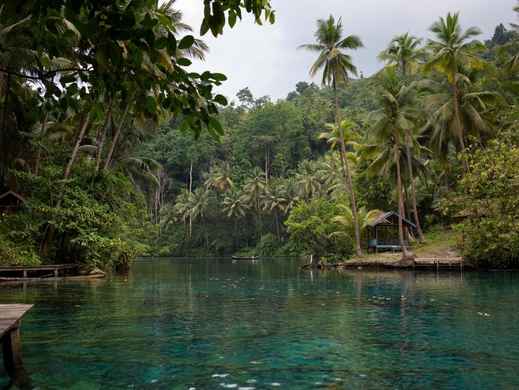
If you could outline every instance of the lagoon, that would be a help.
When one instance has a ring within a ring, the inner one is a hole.
[[[128,275],[87,282],[61,282],[0,287],[0,303],[31,303],[36,305],[24,319],[22,330],[24,361],[34,386],[41,389],[201,389],[233,388],[340,389],[504,389],[519,388],[519,309],[519,274],[510,272],[483,273],[347,272],[312,272],[299,270],[300,261],[292,259],[266,259],[252,262],[223,259],[143,259],[136,262]],[[0,367],[0,388],[8,382]]]

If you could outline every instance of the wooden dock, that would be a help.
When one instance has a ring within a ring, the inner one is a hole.
[[[360,259],[355,259],[340,264],[340,267],[345,268],[363,268],[402,269],[419,269],[442,270],[463,270],[466,265],[462,257],[453,257],[433,258],[417,257],[412,265],[410,264],[403,264],[396,259],[381,258],[379,259],[372,258]]]
[[[66,271],[75,270],[79,266],[76,264],[59,264],[57,265],[50,265],[28,266],[16,266],[0,267],[0,275],[8,275],[13,278],[20,279],[31,279],[31,276],[36,276],[37,274],[39,278],[44,277],[52,277],[57,278],[64,275]],[[6,280],[9,278],[5,278]]]
[[[29,378],[23,366],[21,351],[20,327],[22,318],[34,305],[16,304],[0,304],[0,340],[3,350],[4,365],[7,373],[15,385],[27,385]]]

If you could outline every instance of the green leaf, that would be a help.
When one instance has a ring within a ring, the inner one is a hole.
[[[206,34],[209,30],[209,25],[205,19],[204,19],[201,25],[200,31],[200,35],[202,36]]]
[[[155,44],[157,49],[163,49],[167,47],[169,42],[168,38],[164,37],[162,37],[158,39]]]
[[[221,105],[225,106],[229,103],[228,102],[225,96],[221,95],[216,95],[213,100]]]
[[[214,130],[215,133],[219,135],[223,135],[224,131],[222,126],[220,122],[216,119],[212,117],[209,119],[208,128]]]
[[[180,50],[184,50],[189,48],[193,45],[195,40],[193,36],[192,35],[188,35],[183,38],[182,39],[179,44],[178,47]]]
[[[227,78],[224,74],[218,73],[214,73],[213,72],[212,77],[214,80],[222,82],[227,80]]]
[[[177,64],[181,66],[190,66],[192,63],[189,59],[185,58],[180,58],[177,60]]]
[[[272,24],[274,24],[276,20],[275,13],[276,12],[272,11],[269,17],[269,22]]]
[[[237,20],[237,16],[235,12],[232,9],[230,12],[229,10],[229,15],[228,22],[230,27],[233,28],[235,25]]]

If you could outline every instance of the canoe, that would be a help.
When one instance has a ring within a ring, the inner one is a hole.
[[[258,258],[258,256],[248,256],[250,257],[245,256],[241,257],[242,256],[232,256],[232,259],[235,260],[257,260]]]

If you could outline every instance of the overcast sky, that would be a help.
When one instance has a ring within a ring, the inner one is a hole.
[[[315,22],[318,18],[326,18],[331,14],[342,17],[346,34],[355,34],[361,37],[366,48],[353,52],[354,63],[367,76],[382,67],[377,58],[378,53],[385,48],[394,35],[409,32],[420,37],[428,37],[428,28],[439,17],[450,11],[461,13],[462,27],[477,26],[483,31],[482,39],[486,39],[492,35],[496,25],[502,22],[507,26],[515,19],[513,8],[517,0],[271,0],[278,16],[275,24],[260,26],[254,24],[251,18],[246,18],[232,29],[227,28],[222,36],[215,39],[209,33],[204,37],[211,50],[205,62],[192,65],[196,71],[209,70],[226,74],[228,79],[218,91],[232,99],[239,89],[248,86],[256,97],[268,95],[275,99],[286,97],[298,81],[314,81],[319,84],[320,78],[313,80],[308,76],[308,69],[316,55],[295,49],[298,45],[312,42],[314,38]],[[183,11],[185,21],[193,26],[198,33],[203,13],[203,2],[199,0],[177,0],[178,8]]]

